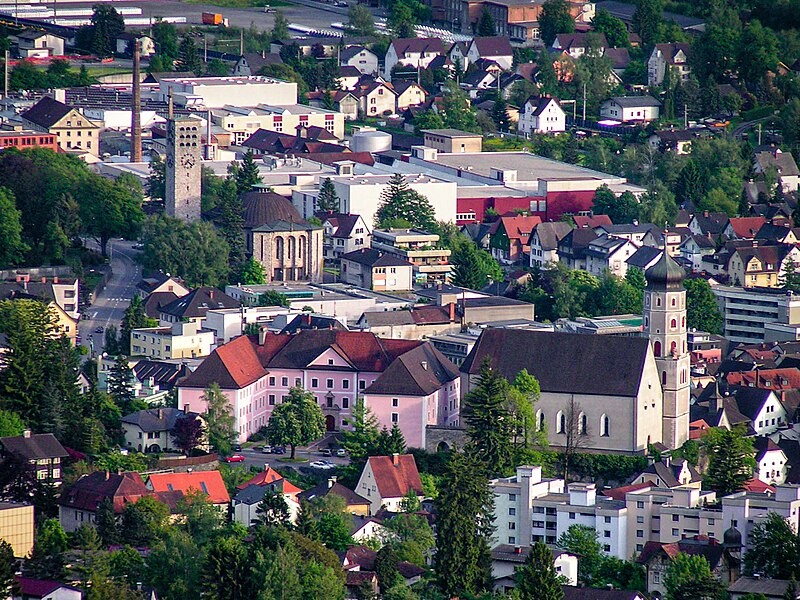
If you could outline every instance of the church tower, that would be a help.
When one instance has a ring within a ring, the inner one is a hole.
[[[686,293],[683,283],[686,272],[664,251],[658,261],[645,272],[647,283],[644,294],[643,331],[650,339],[662,387],[663,397],[663,413],[662,442],[670,448],[679,448],[688,438],[689,430],[690,378],[690,360],[687,345],[686,306]]]
[[[201,219],[201,122],[191,117],[173,116],[171,102],[167,126],[165,174],[165,207],[167,215],[189,222]]]

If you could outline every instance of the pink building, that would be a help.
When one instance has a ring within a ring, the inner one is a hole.
[[[263,332],[258,336],[242,336],[218,348],[191,374],[178,385],[178,406],[202,414],[208,409],[202,398],[206,388],[216,382],[230,400],[241,442],[267,423],[273,407],[282,401],[292,387],[299,386],[313,393],[322,407],[328,431],[349,427],[356,398],[361,395],[382,424],[389,428],[396,422],[403,433],[409,447],[425,447],[425,425],[454,426],[459,424],[460,379],[458,369],[428,342],[379,338],[370,332],[322,330],[304,330],[292,335]]]

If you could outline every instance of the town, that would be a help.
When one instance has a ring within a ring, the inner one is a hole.
[[[189,0],[46,3],[0,0],[0,520],[0,600],[800,600],[800,12],[799,0],[733,0],[693,3],[680,0]]]

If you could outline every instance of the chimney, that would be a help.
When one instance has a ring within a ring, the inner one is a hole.
[[[208,291],[209,297],[209,299],[213,300],[214,298],[214,290],[212,289]]]
[[[421,365],[423,369],[427,371],[428,367],[428,362],[426,361],[421,361]]]
[[[268,330],[264,327],[260,327],[258,336],[259,342],[259,346],[263,346],[265,342],[267,331]]]
[[[25,429],[23,432],[23,436],[26,440],[27,439],[31,438],[32,433],[30,429]]]
[[[455,309],[456,307],[455,302],[450,302],[448,306],[449,308],[449,320],[451,323],[455,321],[455,315],[456,311]]]
[[[138,163],[142,162],[141,111],[141,87],[140,66],[141,40],[135,39],[133,42],[133,60],[132,91],[131,124],[131,140],[130,161],[134,163]]]
[[[522,548],[519,546],[515,546],[514,549],[514,554],[518,555],[522,554]]]
[[[265,59],[266,57],[266,50],[264,49],[262,49],[261,56],[262,54],[262,59]]]
[[[47,282],[47,278],[43,276],[42,278],[41,276],[41,283],[45,283]]]
[[[332,477],[328,478],[327,485],[328,483],[328,489],[331,489],[333,486],[337,481],[337,477],[335,476],[330,476]]]
[[[162,408],[158,408],[157,412],[157,416],[159,420],[163,419],[163,410]]]
[[[109,480],[110,478],[110,472],[109,470],[105,470],[104,475],[105,473],[105,480]]]
[[[671,466],[671,458],[669,455],[665,455],[663,459],[666,466],[669,467]]]
[[[58,278],[59,277],[55,276],[53,278],[53,284],[58,284]]]
[[[392,462],[394,466],[398,466],[399,464],[399,456],[401,456],[397,453],[393,453],[392,456]]]
[[[703,214],[703,216],[707,218],[709,216],[709,212],[708,211],[704,211]]]

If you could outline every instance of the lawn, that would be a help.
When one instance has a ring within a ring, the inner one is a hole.
[[[263,7],[266,5],[275,8],[285,7],[293,4],[284,0],[185,0],[191,4],[205,4],[212,5],[224,8],[246,8]]]
[[[108,66],[100,64],[96,65],[87,63],[86,68],[90,76],[95,77],[118,74],[125,74],[132,73],[132,69],[122,67]]]

